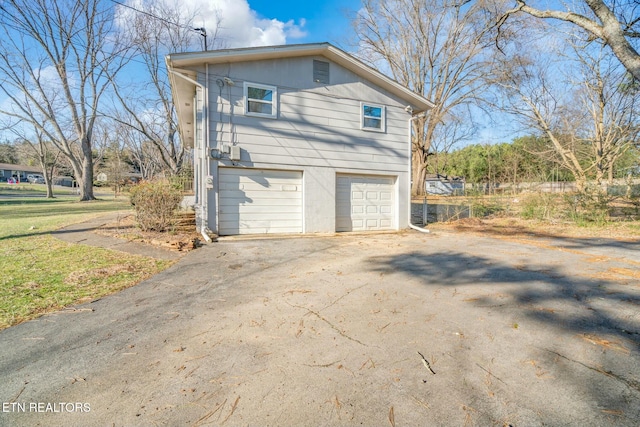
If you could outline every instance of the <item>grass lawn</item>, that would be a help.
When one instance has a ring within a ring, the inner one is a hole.
[[[0,199],[0,330],[69,305],[91,300],[131,286],[168,267],[173,263],[100,248],[62,242],[49,234],[53,230],[109,212],[131,209],[127,199],[85,202],[77,202],[77,196],[64,196],[53,199],[29,197],[26,189],[17,199]]]
[[[46,195],[46,184],[36,184],[26,183],[14,184],[0,183],[0,195]],[[53,192],[55,197],[59,196],[76,195],[78,190],[65,187],[55,186]]]

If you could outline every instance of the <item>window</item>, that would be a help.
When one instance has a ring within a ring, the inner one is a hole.
[[[330,70],[328,62],[321,61],[317,60],[313,60],[313,81],[317,83],[328,84],[330,83],[329,74]]]
[[[277,118],[277,88],[273,86],[269,86],[244,82],[245,112],[246,115],[274,118]]]
[[[361,125],[363,130],[371,130],[383,132],[385,131],[385,107],[383,106],[361,103],[361,110],[362,120]]]

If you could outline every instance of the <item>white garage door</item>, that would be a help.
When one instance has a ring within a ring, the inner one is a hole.
[[[282,233],[302,233],[302,172],[253,169],[227,168],[219,168],[219,235]]]
[[[395,205],[394,198],[395,186],[393,177],[378,177],[351,175],[337,175],[336,206],[336,231],[384,230],[394,228],[395,220]]]

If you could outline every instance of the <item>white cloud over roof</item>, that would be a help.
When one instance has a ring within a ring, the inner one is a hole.
[[[304,19],[297,23],[292,20],[285,22],[275,19],[261,18],[256,11],[252,10],[247,0],[161,0],[167,2],[175,2],[193,13],[195,17],[194,25],[205,28],[210,36],[217,33],[219,39],[217,44],[226,48],[249,47],[271,45],[279,45],[305,37],[307,34],[304,27],[306,23]],[[221,19],[220,26],[216,32],[216,24],[219,18]]]

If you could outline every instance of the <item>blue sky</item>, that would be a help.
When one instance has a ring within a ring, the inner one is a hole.
[[[261,18],[274,19],[284,22],[291,20],[298,22],[305,21],[303,28],[308,33],[304,38],[288,41],[301,43],[328,42],[344,47],[350,36],[351,23],[349,16],[360,8],[361,0],[342,0],[306,1],[249,0],[249,5]]]
[[[177,2],[186,10],[195,12],[196,18],[193,24],[207,28],[210,32],[215,26],[215,15],[222,17],[220,36],[224,41],[225,46],[230,48],[269,45],[321,42],[327,41],[344,48],[351,35],[351,17],[361,6],[360,0],[286,1],[270,0],[158,0],[156,1]]]

